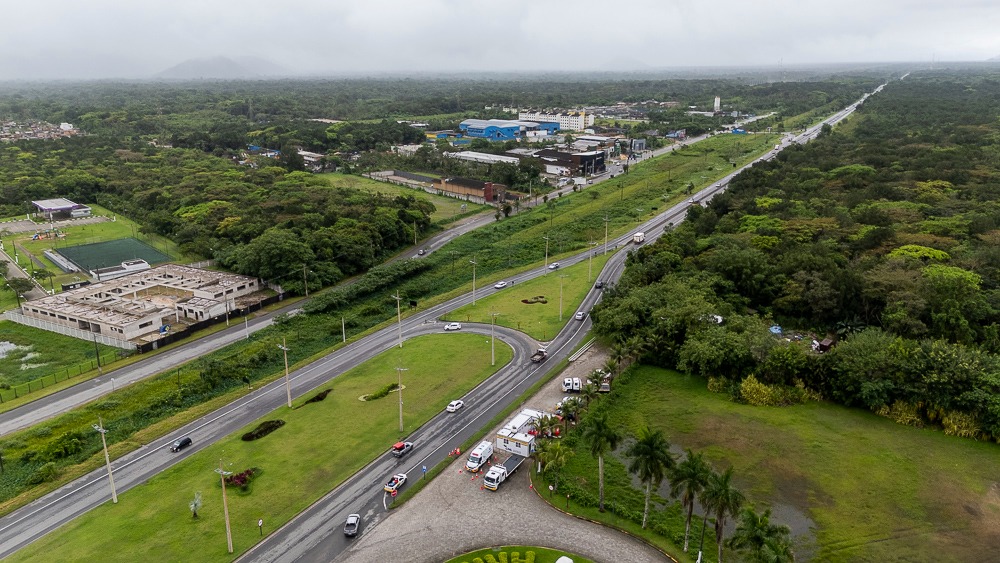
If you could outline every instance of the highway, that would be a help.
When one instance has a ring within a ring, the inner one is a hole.
[[[418,445],[408,458],[401,461],[384,454],[247,553],[242,559],[256,561],[330,561],[346,546],[339,528],[350,511],[362,513],[365,528],[377,525],[384,511],[381,485],[393,472],[406,471],[412,480],[419,476],[421,466],[431,467],[446,457],[446,453],[482,428],[494,415],[513,402],[521,393],[546,374],[547,367],[564,359],[589,331],[591,324],[589,314],[583,322],[571,320],[549,344],[549,359],[538,366],[526,360],[538,343],[521,333],[497,326],[497,337],[511,345],[516,352],[513,361],[462,399],[469,405],[457,414],[440,414],[408,437]],[[114,461],[112,465],[119,494],[269,412],[285,404],[284,379],[280,379],[180,429],[174,436],[191,435],[195,445],[174,455],[168,448],[174,437],[164,437]],[[103,467],[0,519],[0,558],[4,557],[108,499],[110,493]],[[396,344],[397,326],[389,326],[292,373],[292,393],[297,397]],[[611,257],[598,278],[612,283],[620,277],[634,232],[644,232],[650,242],[684,218],[691,203],[683,202],[608,242],[608,248],[626,246]],[[437,318],[472,301],[472,294],[465,294],[416,314],[401,323],[405,337],[443,330]],[[228,342],[245,337],[245,327],[236,326],[186,346],[149,359],[149,365],[163,360],[173,365]],[[695,194],[693,200],[701,204],[722,191],[739,169]],[[508,278],[518,283],[551,272],[543,267]],[[588,259],[589,253],[607,251],[600,247],[560,261],[565,267]],[[592,289],[579,309],[588,310],[600,300],[600,291]],[[106,383],[78,385],[78,405],[87,387],[102,387],[97,396],[111,391]],[[861,100],[825,120],[834,123],[848,116]],[[817,134],[821,124],[790,140],[804,142]],[[271,323],[272,312],[251,323],[256,331]],[[489,326],[464,324],[464,330],[489,335]],[[476,292],[480,297],[494,290],[483,287]],[[775,149],[757,160],[766,160],[778,153]],[[54,409],[69,403],[52,403],[49,408]],[[70,401],[71,393],[55,400]],[[21,421],[29,418],[22,407]],[[156,366],[148,365],[141,369],[152,370]],[[41,400],[28,406],[36,409]]]

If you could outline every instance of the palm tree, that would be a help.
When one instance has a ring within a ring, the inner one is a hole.
[[[701,453],[695,454],[688,448],[685,460],[676,466],[670,475],[670,492],[673,497],[680,497],[682,504],[687,510],[686,523],[683,551],[687,553],[689,544],[689,536],[695,501],[704,490],[712,473],[711,469],[705,461]]]
[[[618,365],[614,358],[609,358],[605,363],[604,370],[608,373],[613,377],[617,376],[617,371]]]
[[[628,352],[624,343],[620,343],[612,346],[611,351],[611,360],[613,360],[615,367],[615,373],[617,374],[621,368],[622,364],[627,360]]]
[[[589,445],[590,453],[598,459],[599,481],[599,511],[604,513],[604,466],[603,459],[604,455],[616,449],[622,437],[619,433],[608,424],[606,415],[590,417],[584,428],[582,438]]]
[[[545,449],[545,460],[543,472],[551,474],[555,483],[554,489],[558,489],[558,482],[559,472],[574,452],[565,447],[562,442],[555,441],[548,444]]]
[[[788,526],[770,523],[771,511],[768,507],[763,513],[757,514],[752,505],[744,508],[739,512],[739,519],[733,535],[727,542],[727,546],[742,553],[746,554],[747,560],[753,562],[767,563],[789,562],[794,561],[794,555],[791,549],[790,530]]]
[[[669,450],[669,444],[661,431],[657,430],[653,431],[647,427],[641,432],[637,441],[625,452],[632,460],[628,467],[629,472],[636,474],[642,482],[646,484],[645,505],[642,523],[642,528],[646,527],[648,517],[651,493],[654,484],[658,487],[668,471],[672,469],[676,462]]]
[[[714,524],[718,549],[718,563],[722,562],[723,539],[726,517],[737,515],[746,501],[744,494],[732,485],[733,468],[731,467],[721,474],[713,472],[710,476],[706,487],[702,494],[701,503],[706,511],[706,519],[710,511],[716,519]]]
[[[568,435],[568,426],[571,418],[576,419],[581,409],[582,405],[579,398],[574,397],[567,400],[562,404],[562,408],[564,427],[564,435]]]
[[[598,395],[598,387],[589,382],[583,386],[580,396],[585,402],[585,406],[588,408],[591,403]]]
[[[587,379],[588,383],[598,388],[602,382],[605,373],[601,370],[595,370],[590,373]]]
[[[535,425],[539,438],[549,437],[557,423],[556,419],[552,416],[545,415],[539,418]]]

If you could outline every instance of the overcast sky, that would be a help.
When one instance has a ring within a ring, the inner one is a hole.
[[[0,79],[144,78],[192,58],[251,56],[266,59],[294,73],[325,74],[368,72],[448,71],[640,70],[698,66],[789,65],[848,62],[979,61],[1000,55],[1000,4],[995,0],[636,0],[621,1],[569,0],[266,0],[5,0],[0,33]]]

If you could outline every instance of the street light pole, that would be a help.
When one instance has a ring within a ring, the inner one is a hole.
[[[402,392],[401,375],[402,371],[408,371],[408,368],[402,368],[398,367],[396,368],[398,379],[397,386],[399,401],[399,431],[403,433],[403,409]]]
[[[494,329],[495,323],[495,318],[501,313],[495,312],[491,312],[491,366],[495,366],[495,333]]]
[[[588,268],[588,283],[592,281],[592,260],[594,252],[593,248],[596,243],[591,239],[589,249]]]
[[[473,271],[472,294],[472,304],[475,305],[476,303],[476,267],[477,263],[474,259],[469,261],[473,266]]]
[[[605,223],[605,232],[604,251],[604,255],[608,254],[607,253],[608,245],[608,230],[609,218],[607,213],[605,213],[604,221]]]
[[[283,337],[282,344],[278,346],[283,352],[284,359],[286,392],[287,398],[287,405],[290,409],[292,407],[290,389],[289,371],[288,368],[287,352],[289,349],[286,345],[285,337]]]
[[[559,311],[559,321],[561,322],[563,319],[563,279],[567,277],[566,275],[560,275],[560,288]]]
[[[401,311],[400,309],[401,297],[399,294],[398,289],[396,294],[392,296],[397,302],[397,310],[398,332],[398,347],[402,349],[402,345],[401,328],[402,330],[401,321]]]
[[[110,464],[110,460],[106,442],[105,434],[107,431],[103,426],[103,421],[101,417],[99,417],[99,425],[93,425],[93,428],[101,434],[103,450],[104,452],[110,485],[113,503],[118,503],[115,485],[113,478],[112,470]]]
[[[307,268],[306,264],[303,264],[303,273],[304,289],[305,297],[308,297],[309,293],[308,292],[307,269]]]
[[[225,478],[233,473],[223,469],[223,463],[221,459],[219,461],[219,468],[215,470],[220,476],[222,487],[222,491],[227,540],[228,552],[233,554],[233,547],[230,522],[228,510],[228,506],[226,492],[226,487]]]
[[[545,241],[545,264],[544,264],[547,271],[548,263],[548,252],[549,240],[550,240],[548,236],[542,237]]]

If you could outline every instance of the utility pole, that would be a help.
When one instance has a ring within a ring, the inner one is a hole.
[[[225,522],[228,550],[229,553],[233,553],[233,548],[231,530],[226,492],[226,487],[225,478],[233,473],[223,469],[223,463],[221,459],[219,461],[219,468],[215,470],[220,476],[221,480]]]
[[[103,426],[103,421],[101,417],[99,417],[99,425],[93,425],[93,428],[101,434],[102,442],[108,473],[113,503],[118,503],[115,485],[112,472],[108,450],[107,448],[105,435],[107,431]]]
[[[501,313],[495,312],[491,312],[491,366],[495,366],[495,331],[494,333],[495,319]]]
[[[547,271],[548,263],[548,254],[549,242],[550,238],[547,236],[542,237],[545,241],[545,262],[544,264]]]
[[[401,297],[399,294],[398,289],[396,294],[391,296],[397,301],[397,310],[398,332],[398,347],[402,349],[401,324],[401,311],[400,307]]]
[[[417,241],[418,236],[417,223],[415,219],[414,222],[414,243],[415,247],[418,243],[418,239]]]
[[[476,303],[476,267],[477,263],[475,259],[469,261],[473,266],[473,271],[472,294],[472,304],[475,305]]]
[[[93,343],[94,343],[96,359],[97,363],[97,368],[100,376],[104,374],[101,367],[101,362],[99,348],[96,339],[96,334],[92,333]]]
[[[560,281],[560,287],[559,310],[559,321],[561,322],[563,319],[563,279],[567,277],[566,275],[559,275]]]
[[[305,297],[308,297],[309,294],[308,291],[307,268],[305,264],[303,264],[303,275],[304,287]]]
[[[604,253],[606,256],[608,247],[608,230],[609,218],[607,212],[606,212],[604,217],[605,229]]]
[[[592,260],[594,252],[593,248],[596,243],[592,240],[591,240],[588,248],[589,252],[589,256],[588,261],[589,262],[588,269],[588,283],[592,281]]]
[[[286,345],[285,337],[283,337],[282,344],[278,346],[283,352],[284,357],[285,377],[285,381],[287,400],[287,405],[290,409],[292,407],[290,389],[290,385],[288,365],[287,353],[289,349]]]
[[[345,319],[342,315],[342,338],[344,343],[346,343],[346,324]]]
[[[398,367],[396,368],[398,379],[397,386],[398,384],[399,408],[399,431],[403,432],[404,429],[403,424],[403,409],[402,392],[401,373],[409,370],[406,368],[402,368]]]

